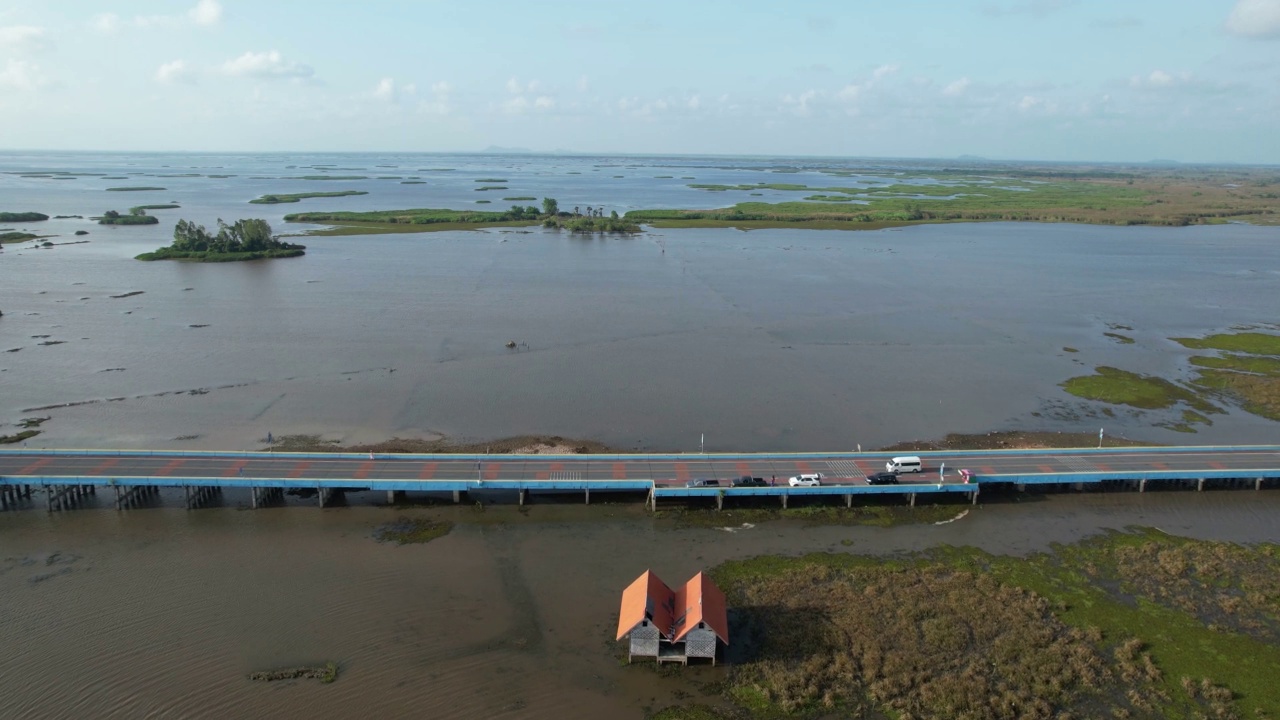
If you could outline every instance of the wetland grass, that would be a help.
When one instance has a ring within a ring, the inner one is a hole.
[[[970,717],[974,718],[1159,717],[1274,717],[1280,713],[1280,636],[1273,598],[1280,594],[1280,548],[1199,541],[1142,529],[1109,534],[1027,557],[995,556],[973,548],[952,548],[886,558],[837,553],[790,557],[768,556],[726,563],[710,571],[733,607],[734,661],[719,689],[733,707],[679,706],[662,710],[665,718],[796,717]]]
[[[415,544],[423,544],[447,535],[453,529],[453,523],[449,521],[402,517],[379,528],[374,533],[377,542],[394,543],[398,545]]]
[[[163,187],[147,186],[123,186],[121,187],[114,187],[106,188],[106,191],[113,192],[129,192],[152,191],[163,191],[167,189]]]

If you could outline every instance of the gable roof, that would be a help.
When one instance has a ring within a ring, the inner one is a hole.
[[[675,602],[674,594],[670,588],[651,571],[646,570],[623,591],[618,628],[617,640],[620,640],[646,619],[650,620],[658,629],[662,636],[670,639]]]
[[[721,590],[700,571],[675,593],[675,608],[673,622],[672,640],[676,642],[682,641],[688,633],[702,623],[712,630],[723,643],[729,644],[726,600]]]

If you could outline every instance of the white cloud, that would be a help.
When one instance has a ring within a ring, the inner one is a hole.
[[[515,77],[510,77],[506,84],[508,92],[515,94],[519,94],[522,90],[520,83]]]
[[[852,102],[857,100],[861,94],[863,89],[861,85],[855,83],[851,83],[842,88],[837,94],[840,99],[847,101]]]
[[[942,94],[949,97],[958,97],[964,94],[971,84],[970,78],[963,77],[950,83],[942,90]]]
[[[588,76],[584,74],[579,79],[577,85],[578,92],[585,93],[590,90],[590,85]]]
[[[23,60],[10,59],[0,73],[0,87],[7,87],[22,90],[32,90],[47,84],[47,79],[40,70],[38,66],[30,62]]]
[[[188,16],[192,21],[198,25],[207,26],[215,25],[220,22],[222,15],[222,8],[217,0],[199,0],[195,6],[188,11]]]
[[[380,100],[387,101],[396,101],[396,89],[394,80],[391,78],[382,78],[378,83],[373,93],[374,97]]]
[[[449,94],[452,90],[451,85],[445,81],[440,81],[432,84],[431,88],[432,92],[441,95]]]
[[[45,44],[45,30],[40,27],[25,25],[10,26],[0,27],[0,47],[14,51],[23,52],[33,51],[42,49]]]
[[[95,16],[92,25],[96,31],[106,34],[112,34],[127,26],[144,29],[159,27],[170,27],[183,25],[188,23],[204,27],[218,26],[222,18],[222,5],[216,0],[200,0],[183,15],[138,15],[126,21],[114,13],[102,13]]]
[[[1130,80],[1130,87],[1141,89],[1162,89],[1189,83],[1192,79],[1188,73],[1182,73],[1175,75],[1159,69],[1155,69],[1147,76],[1133,76]]]
[[[160,65],[156,72],[155,79],[159,82],[164,84],[181,83],[195,83],[195,71],[183,60],[179,59]]]
[[[788,106],[795,115],[802,116],[809,116],[812,112],[810,104],[818,95],[816,90],[810,89],[796,96],[788,94],[782,98],[784,105]]]
[[[224,73],[234,76],[273,79],[291,78],[298,79],[311,78],[315,71],[309,66],[284,59],[278,51],[272,50],[267,52],[256,52],[248,51],[238,57],[223,64],[222,69]]]
[[[898,72],[900,66],[896,65],[885,64],[878,67],[872,72],[872,80],[877,81],[883,78]]]
[[[693,95],[686,103],[689,110],[697,111],[700,107],[701,103],[700,99],[698,95]]]
[[[508,114],[522,114],[528,109],[529,103],[523,95],[518,95],[502,103],[502,111]]]
[[[111,34],[119,30],[121,26],[121,20],[119,16],[113,13],[104,13],[96,16],[93,23],[94,28],[101,33]]]
[[[534,107],[537,109],[549,109],[555,107],[555,100],[548,96],[538,96],[534,102]]]
[[[1237,35],[1254,38],[1280,38],[1280,0],[1238,0],[1228,16],[1225,25],[1228,31]]]
[[[1018,110],[1025,112],[1041,107],[1044,103],[1044,101],[1031,95],[1024,95],[1018,104]]]

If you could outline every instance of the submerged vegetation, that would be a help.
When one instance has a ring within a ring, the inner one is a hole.
[[[1192,433],[1194,424],[1212,424],[1206,415],[1224,412],[1214,402],[1221,401],[1237,405],[1249,413],[1273,420],[1280,420],[1280,335],[1253,331],[1213,334],[1204,338],[1172,338],[1184,347],[1197,350],[1217,350],[1220,354],[1191,356],[1188,361],[1195,370],[1189,381],[1178,383],[1162,378],[1138,374],[1111,367],[1098,367],[1093,375],[1071,378],[1063,383],[1064,390],[1085,399],[1149,410],[1168,409],[1180,403],[1184,404],[1180,422],[1160,424],[1175,430]],[[1117,338],[1112,332],[1103,334]]]
[[[325,197],[334,197],[366,195],[368,191],[346,190],[344,191],[322,192],[310,192],[290,194],[271,194],[263,195],[249,202],[253,204],[267,204],[296,203],[303,199]]]
[[[377,529],[374,537],[380,542],[391,542],[398,545],[415,544],[423,544],[448,534],[453,529],[453,523],[448,521],[440,521],[423,518],[407,518],[403,517]]]
[[[167,188],[150,186],[127,186],[125,187],[116,187],[106,188],[106,191],[115,192],[125,192],[148,191],[163,191]]]
[[[174,230],[174,242],[153,252],[137,256],[137,260],[184,260],[206,262],[241,261],[299,256],[304,254],[305,246],[283,242],[273,235],[269,223],[260,219],[247,219],[228,225],[219,220],[218,232],[212,235],[204,227],[185,220],[179,220]]]
[[[250,680],[260,682],[272,682],[284,680],[303,679],[316,679],[325,684],[333,683],[337,679],[338,671],[338,666],[336,662],[330,661],[320,666],[305,666],[254,672],[248,676]]]
[[[663,718],[800,717],[1030,718],[1273,717],[1280,713],[1280,688],[1272,680],[1280,670],[1280,635],[1274,598],[1280,595],[1280,548],[1191,540],[1145,530],[1107,535],[1025,558],[991,555],[973,548],[951,548],[891,559],[838,554],[759,558],[727,563],[711,571],[735,611],[732,653],[738,655],[720,688],[735,709],[667,708]]]

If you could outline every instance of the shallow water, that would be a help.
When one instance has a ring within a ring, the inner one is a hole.
[[[443,433],[470,440],[536,432],[597,439],[627,449],[694,450],[705,434],[707,450],[845,450],[943,434],[1008,428],[1116,432],[1170,443],[1271,442],[1275,424],[1235,411],[1190,436],[1150,427],[1178,413],[1110,416],[1065,394],[1057,385],[1100,364],[1182,378],[1189,352],[1167,340],[1280,317],[1280,230],[1239,225],[1171,229],[1022,224],[953,224],[871,232],[666,230],[630,238],[587,239],[538,229],[309,239],[307,257],[273,262],[219,264],[139,263],[131,256],[164,244],[173,220],[262,216],[276,223],[287,211],[469,205],[477,178],[507,178],[513,194],[558,196],[563,207],[587,204],[698,207],[747,198],[687,189],[688,182],[776,182],[762,161],[565,158],[499,158],[479,156],[302,156],[64,155],[41,158],[0,154],[5,169],[47,168],[141,173],[122,181],[85,176],[69,182],[0,175],[6,206],[55,214],[90,214],[134,204],[178,200],[184,209],[157,211],[161,226],[108,228],[72,218],[23,227],[60,234],[87,227],[90,243],[35,250],[9,245],[0,256],[0,352],[0,383],[0,422],[37,414],[54,417],[30,446],[247,448],[268,434],[321,433],[354,442]],[[421,175],[429,185],[400,185],[398,180],[284,181],[316,164],[406,176],[411,168],[457,167]],[[369,189],[369,195],[268,206],[245,204],[262,192]],[[853,182],[808,171],[784,175],[785,182]],[[105,186],[167,186],[164,192],[104,192]],[[1137,340],[1124,346],[1102,334],[1110,330]],[[200,172],[197,178],[155,177]]]
[[[1023,554],[1104,531],[1140,524],[1195,537],[1243,542],[1280,541],[1273,521],[1280,494],[1226,491],[1198,493],[1128,493],[1046,496],[980,506],[950,524],[887,528],[806,526],[795,522],[768,523],[730,534],[716,529],[673,530],[634,505],[533,505],[525,515],[513,507],[394,510],[376,507],[187,510],[159,508],[130,511],[85,510],[49,515],[40,510],[4,513],[0,557],[0,602],[7,610],[0,629],[0,689],[8,717],[74,718],[307,716],[316,718],[361,716],[486,718],[643,717],[644,711],[687,700],[716,702],[705,687],[723,674],[723,668],[691,667],[670,677],[621,663],[614,637],[618,593],[646,567],[673,583],[726,560],[766,553],[848,552],[888,555],[946,545],[973,545],[994,553]],[[370,534],[378,524],[405,513],[458,519],[454,533],[427,545],[399,547],[375,543]],[[332,686],[310,681],[258,684],[245,679],[251,671],[331,660],[341,663],[341,676]]]

